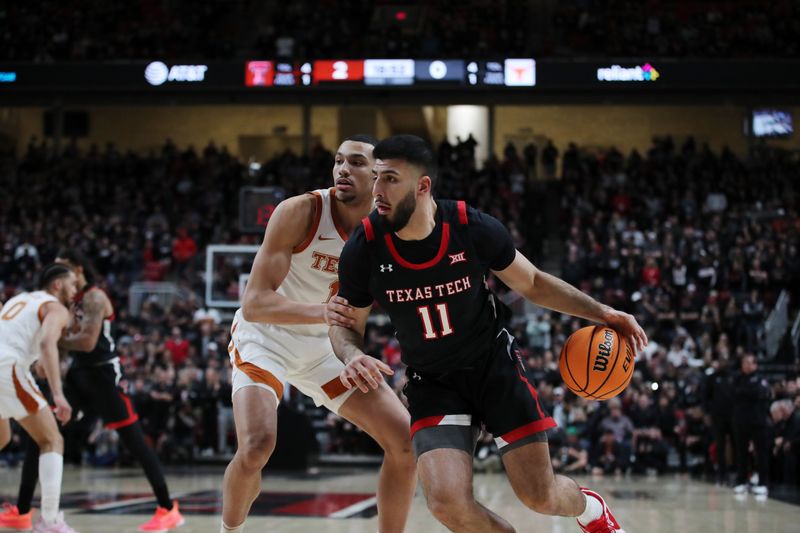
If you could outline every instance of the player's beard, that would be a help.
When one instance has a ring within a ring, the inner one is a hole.
[[[408,223],[416,208],[416,200],[415,191],[411,190],[393,209],[392,216],[381,215],[381,217],[390,231],[395,232],[401,231]]]

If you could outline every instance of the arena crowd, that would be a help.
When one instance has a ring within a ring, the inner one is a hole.
[[[800,51],[796,36],[800,30],[800,6],[790,0],[760,1],[696,2],[612,0],[597,2],[582,0],[529,2],[474,0],[461,1],[457,10],[444,0],[429,1],[422,5],[411,3],[386,4],[370,0],[270,2],[207,0],[200,2],[161,0],[111,3],[100,0],[48,0],[34,4],[9,3],[0,10],[0,21],[6,29],[0,37],[0,58],[9,61],[60,62],[67,61],[176,60],[274,59],[289,58],[301,61],[318,58],[404,57],[482,59],[504,57],[671,57],[753,58],[774,55],[778,49],[783,57],[796,57]]]

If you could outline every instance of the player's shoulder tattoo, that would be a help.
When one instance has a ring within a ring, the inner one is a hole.
[[[96,288],[87,292],[84,296],[82,302],[82,308],[85,315],[94,317],[99,315],[102,319],[108,300],[108,296],[101,290]]]

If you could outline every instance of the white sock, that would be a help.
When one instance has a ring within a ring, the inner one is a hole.
[[[596,498],[590,495],[584,493],[586,502],[586,506],[582,514],[577,517],[577,519],[581,524],[586,525],[602,516],[603,512],[603,507],[600,501]]]
[[[56,521],[58,514],[63,471],[63,458],[62,454],[51,452],[40,454],[39,461],[39,476],[41,491],[41,515],[43,520],[47,523],[52,523]]]
[[[220,533],[243,533],[244,531],[244,522],[238,526],[234,527],[227,526],[223,521],[222,523]]]

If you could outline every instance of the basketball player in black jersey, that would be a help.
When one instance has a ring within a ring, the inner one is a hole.
[[[433,199],[432,190],[436,176],[434,155],[422,138],[402,134],[380,142],[374,149],[376,161],[374,189],[376,209],[348,239],[339,263],[340,290],[336,303],[353,318],[351,327],[332,326],[329,333],[336,355],[347,364],[340,377],[347,387],[378,388],[387,365],[363,353],[365,321],[374,300],[388,313],[397,332],[409,380],[405,389],[411,416],[412,443],[417,456],[419,476],[432,514],[450,530],[462,532],[514,531],[513,526],[474,500],[472,485],[472,455],[478,428],[482,425],[495,436],[512,487],[522,503],[541,514],[577,517],[581,530],[593,533],[618,533],[623,532],[599,494],[578,486],[573,480],[553,473],[544,431],[556,424],[542,407],[510,333],[503,328],[493,296],[484,281],[491,271],[510,287],[538,305],[614,327],[633,346],[640,350],[647,342],[644,332],[630,315],[601,304],[557,278],[540,271],[515,249],[509,234],[500,222],[459,202]]]
[[[145,440],[141,426],[131,401],[118,385],[123,376],[110,329],[114,316],[113,306],[104,291],[95,285],[97,275],[89,261],[80,251],[65,248],[59,252],[56,261],[70,268],[77,277],[79,290],[71,307],[75,322],[80,329],[65,336],[59,343],[59,348],[71,352],[72,363],[65,380],[65,392],[76,413],[79,409],[86,414],[100,415],[107,428],[116,430],[122,441],[142,466],[159,504],[152,519],[138,527],[140,531],[165,531],[174,529],[184,523],[177,501],[172,501],[158,458]],[[36,462],[39,451],[33,443],[26,451],[17,505],[5,511],[22,515],[30,512],[32,498],[38,477]],[[0,525],[4,521],[0,515]]]

